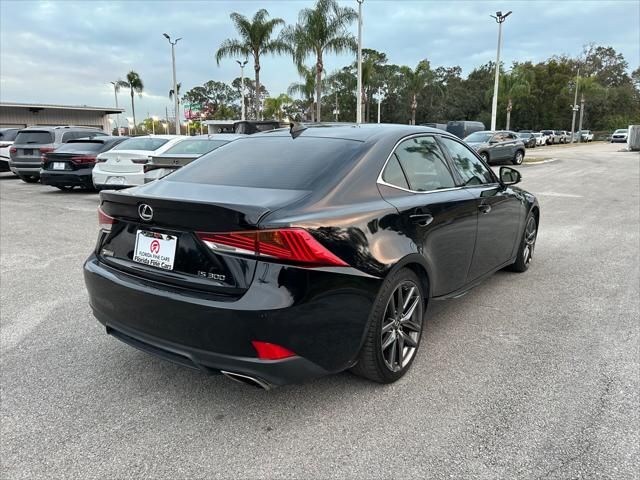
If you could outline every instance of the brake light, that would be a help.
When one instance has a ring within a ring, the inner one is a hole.
[[[17,152],[17,148],[15,147],[11,147],[10,149],[10,153],[15,153]]]
[[[253,340],[252,344],[256,351],[259,358],[265,360],[275,360],[287,358],[292,357],[297,355],[295,353],[279,345],[266,342],[258,341]]]
[[[94,156],[75,156],[70,159],[73,163],[78,164],[92,164],[96,162],[96,157]]]
[[[55,150],[55,148],[53,147],[40,147],[39,150],[41,154],[43,154],[51,152]]]
[[[99,207],[98,210],[98,217],[99,225],[100,229],[106,232],[110,232],[113,224],[116,223],[116,220],[108,215]]]
[[[301,264],[308,267],[325,266],[347,266],[347,264],[323,246],[307,230],[296,228],[289,229],[267,230],[243,232],[215,233],[197,232],[198,237],[210,248],[221,252],[251,255],[269,259],[270,258]]]

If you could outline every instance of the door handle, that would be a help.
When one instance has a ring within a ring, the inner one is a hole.
[[[428,226],[434,219],[432,215],[427,213],[421,213],[419,214],[413,214],[409,216],[411,222],[420,226]]]
[[[487,214],[491,211],[492,208],[490,204],[486,203],[482,203],[478,205],[478,208],[482,213]]]

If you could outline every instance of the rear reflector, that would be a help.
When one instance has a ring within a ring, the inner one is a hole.
[[[107,232],[111,231],[112,226],[116,221],[114,218],[109,216],[99,207],[98,210],[98,214],[99,226],[101,230]]]
[[[9,151],[11,152],[9,153],[15,153],[17,152],[17,148],[15,147],[11,147]]]
[[[257,341],[253,340],[252,344],[256,351],[259,358],[265,360],[275,360],[287,358],[292,357],[297,355],[295,353],[279,345],[266,342]]]
[[[229,253],[253,255],[267,259],[276,259],[301,264],[308,267],[325,266],[347,266],[347,264],[323,246],[307,230],[296,228],[289,229],[266,230],[242,232],[216,233],[197,232],[198,237],[210,248],[221,253]]]

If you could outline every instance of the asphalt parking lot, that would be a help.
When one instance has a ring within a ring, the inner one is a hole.
[[[96,193],[64,193],[42,185],[28,185],[4,173],[0,177],[1,439],[2,478],[475,478],[483,479],[546,478],[637,478],[640,458],[639,344],[640,154],[620,151],[621,145],[596,144],[553,149],[554,162],[522,166],[523,187],[537,194],[543,211],[534,264],[526,274],[500,272],[462,298],[431,304],[421,347],[411,371],[395,385],[376,385],[346,373],[268,392],[239,385],[219,376],[210,377],[146,355],[107,336],[88,306],[81,268],[97,237]]]

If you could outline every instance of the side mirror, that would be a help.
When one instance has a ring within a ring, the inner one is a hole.
[[[516,170],[512,168],[508,167],[500,167],[500,178],[501,182],[505,185],[514,185],[520,182],[522,177],[520,173]]]

